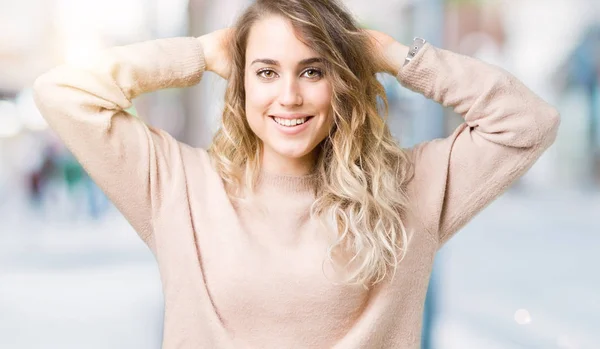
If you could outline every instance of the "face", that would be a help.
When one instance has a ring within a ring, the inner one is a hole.
[[[270,172],[293,175],[306,173],[311,167],[314,160],[314,149],[328,135],[332,124],[331,109],[332,86],[326,77],[325,67],[321,57],[297,38],[289,21],[281,17],[270,16],[255,23],[249,33],[245,65],[246,117],[253,132],[261,139],[263,144],[262,165],[264,169]]]

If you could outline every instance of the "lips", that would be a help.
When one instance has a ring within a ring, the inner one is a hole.
[[[275,114],[271,115],[268,115],[273,118],[288,119],[296,119],[307,118],[311,118],[315,115],[303,114]]]
[[[298,134],[302,132],[308,128],[310,123],[313,116],[303,116],[300,118],[305,118],[304,122],[299,124],[293,125],[294,119],[287,118],[285,119],[280,119],[279,117],[271,116],[270,117],[273,121],[276,129],[285,134],[290,136]],[[285,125],[286,121],[289,125]],[[282,123],[279,122],[284,122]]]
[[[303,115],[291,117],[287,116],[281,117],[283,116],[269,115],[270,118],[277,123],[278,122],[274,119],[276,118],[282,120],[280,119],[287,120],[304,119],[307,119],[303,122],[306,123],[315,116],[309,115]]]
[[[296,119],[307,118],[307,120],[313,117],[314,115],[299,114],[296,114],[292,115],[269,115],[269,117],[274,118],[276,117],[282,119]]]

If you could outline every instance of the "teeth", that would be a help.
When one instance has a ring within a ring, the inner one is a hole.
[[[299,125],[304,123],[305,121],[306,123],[307,118],[305,117],[306,118],[293,119],[289,120],[291,119],[274,118],[274,119],[278,124],[289,127]]]

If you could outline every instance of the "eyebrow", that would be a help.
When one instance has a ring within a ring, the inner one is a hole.
[[[317,63],[322,63],[325,61],[321,58],[315,57],[310,58],[304,59],[299,62],[299,65],[305,65]],[[252,65],[256,63],[263,63],[269,65],[280,66],[279,62],[275,60],[271,59],[264,58],[262,59],[258,59],[254,60],[251,64]]]

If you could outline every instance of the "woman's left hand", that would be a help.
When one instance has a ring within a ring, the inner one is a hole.
[[[388,73],[394,76],[397,76],[401,68],[408,53],[409,49],[407,46],[403,45],[387,34],[374,30],[366,29],[366,31],[371,40],[371,43],[375,51],[376,56],[378,59],[377,66],[379,71]]]

